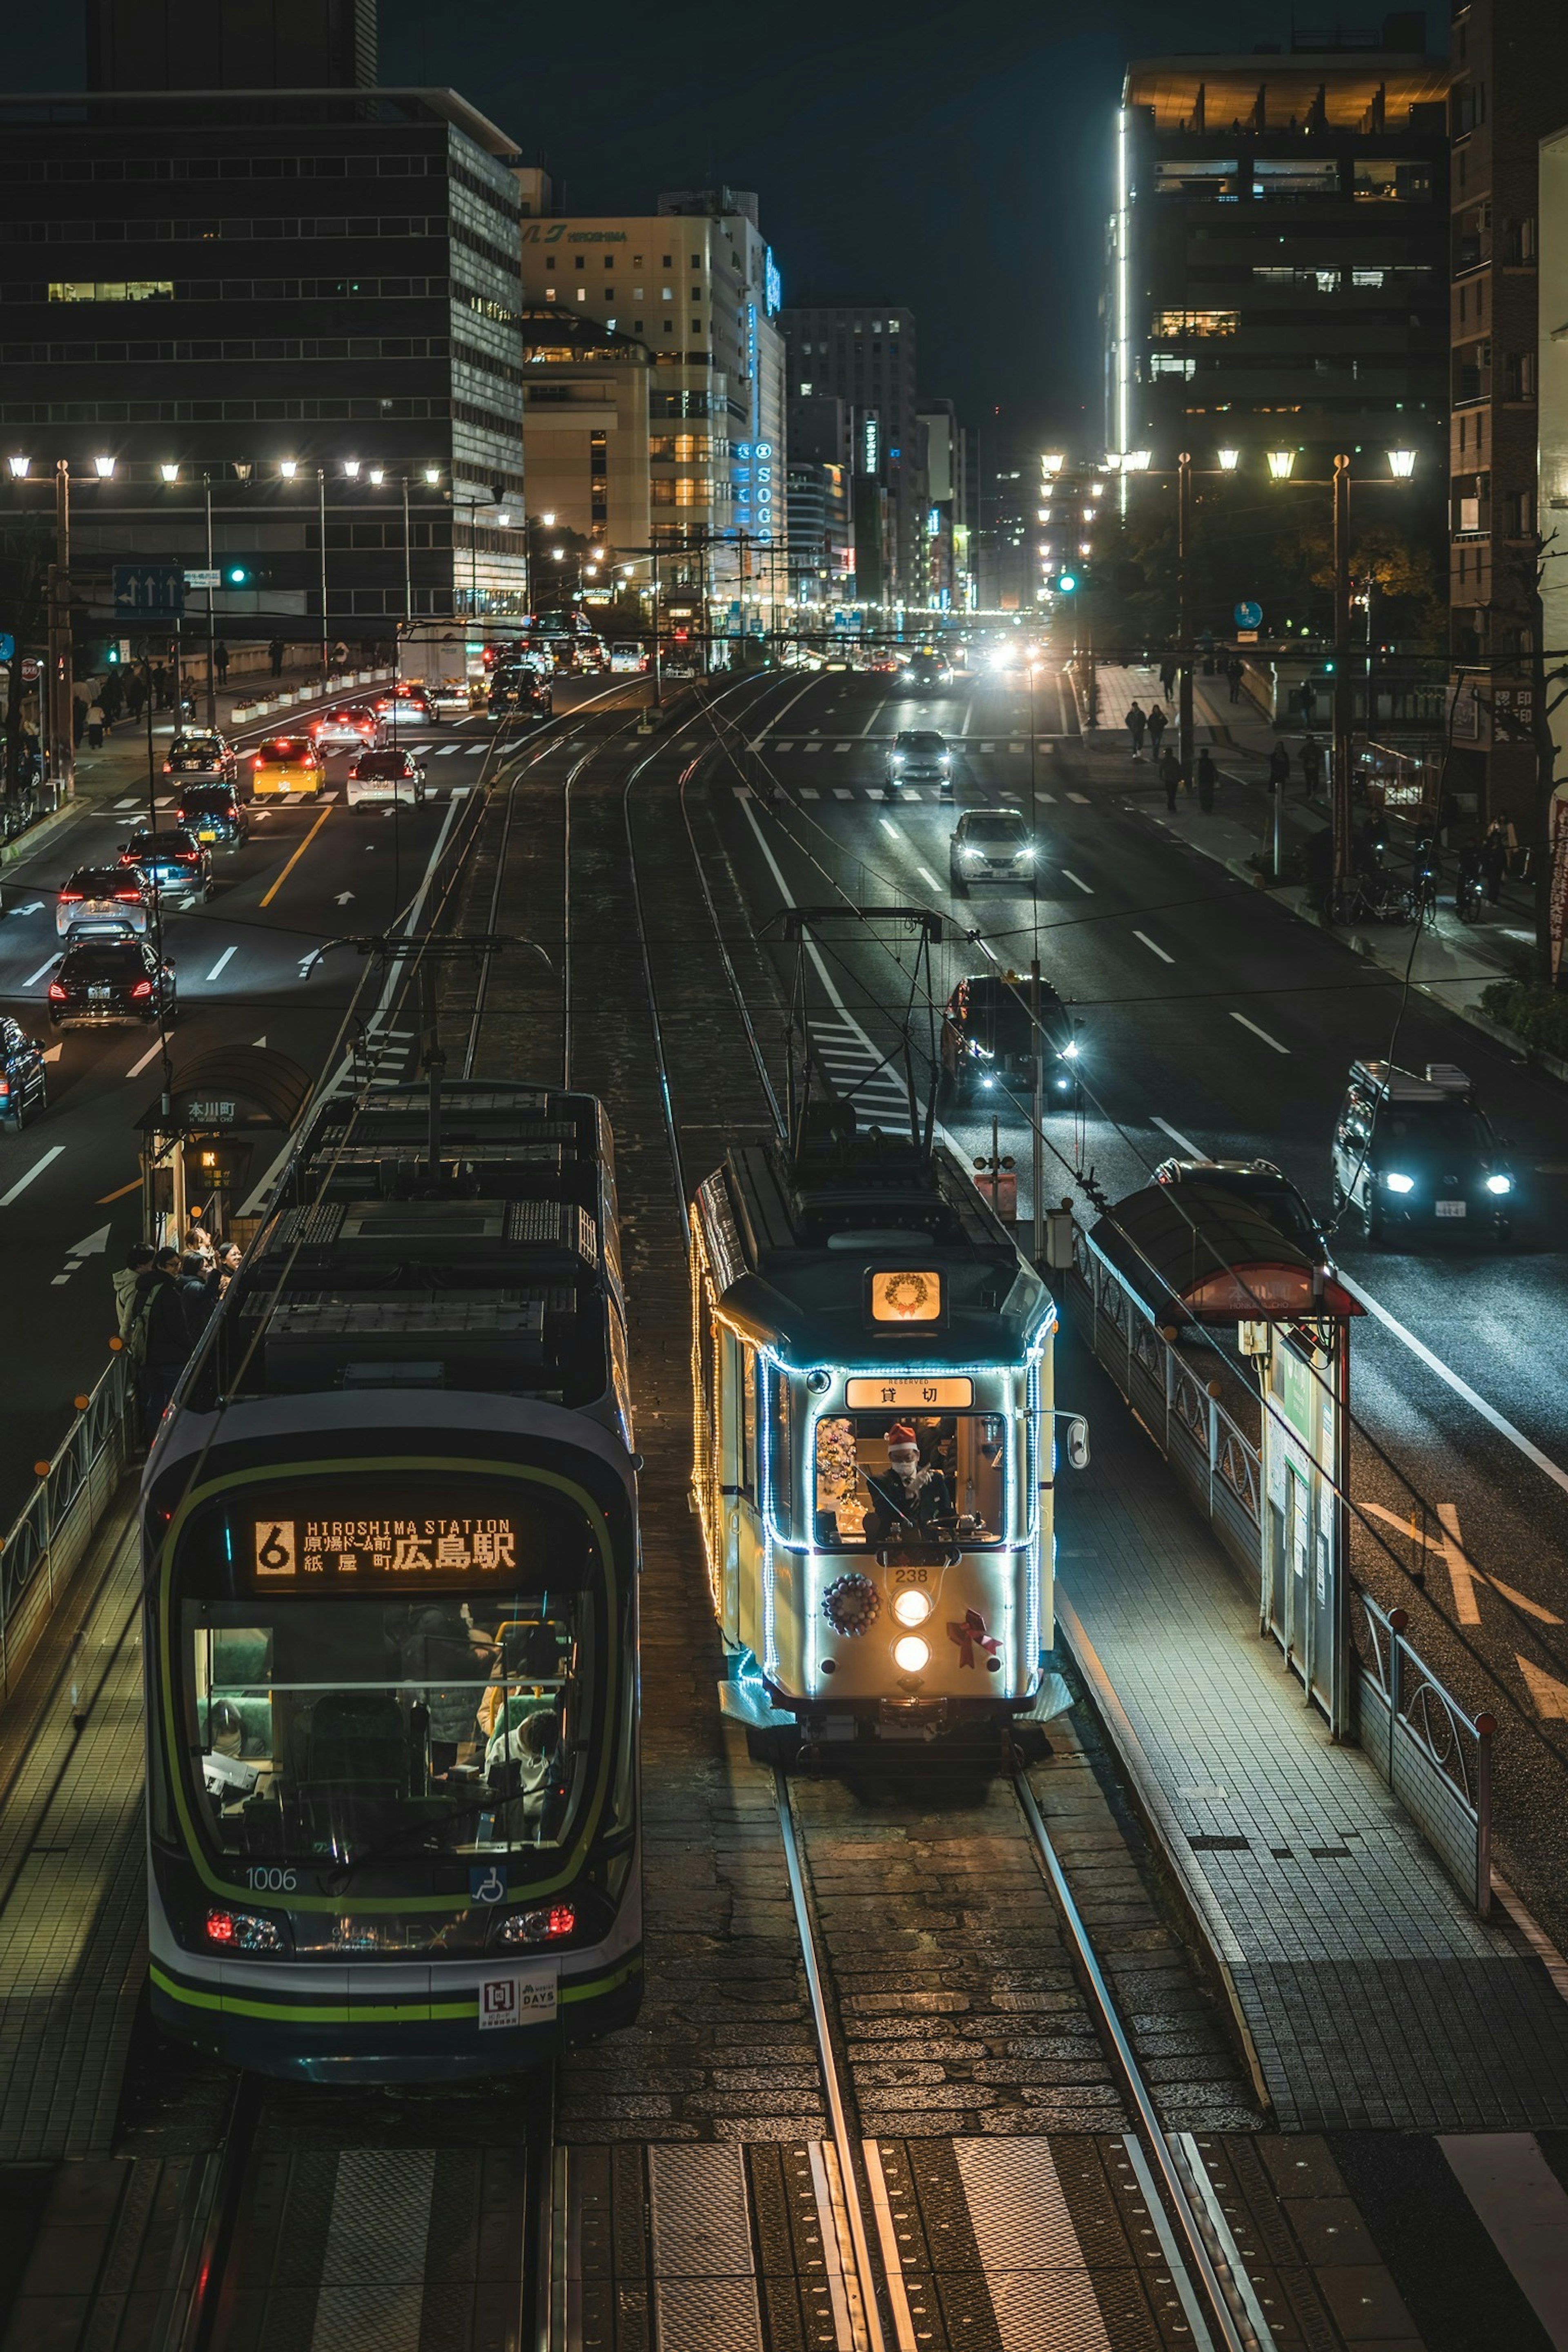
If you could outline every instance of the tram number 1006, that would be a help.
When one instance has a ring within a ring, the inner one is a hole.
[[[283,1893],[295,1891],[298,1886],[298,1875],[294,1870],[276,1866],[252,1865],[246,1872],[247,1882],[253,1892]]]

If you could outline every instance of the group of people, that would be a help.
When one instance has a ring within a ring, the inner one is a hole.
[[[189,1226],[180,1249],[135,1243],[114,1278],[119,1335],[132,1363],[145,1442],[150,1447],[185,1365],[204,1332],[211,1314],[238,1267],[241,1255],[238,1244],[216,1244],[206,1229],[195,1219]]]
[[[1205,746],[1198,752],[1194,773],[1186,769],[1173,744],[1161,745],[1170,721],[1163,706],[1155,702],[1146,713],[1135,699],[1130,704],[1125,722],[1132,743],[1132,759],[1142,761],[1143,741],[1148,739],[1170,813],[1175,813],[1180,793],[1195,791],[1201,812],[1212,814],[1220,776],[1211,751]],[[1167,673],[1162,669],[1163,684]]]

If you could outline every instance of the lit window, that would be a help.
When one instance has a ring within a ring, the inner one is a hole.
[[[1252,194],[1258,200],[1300,195],[1334,196],[1339,191],[1339,165],[1334,158],[1291,157],[1288,158],[1255,158],[1252,166]]]
[[[1408,202],[1424,203],[1431,200],[1433,191],[1430,165],[1425,163],[1406,163],[1385,159],[1357,159],[1353,168],[1353,194],[1356,201]]]
[[[136,280],[132,281],[51,281],[48,286],[49,302],[121,301],[144,301],[174,299],[174,281]]]
[[[1239,324],[1239,313],[1233,310],[1172,310],[1155,312],[1151,326],[1152,336],[1158,338],[1222,337],[1235,335]]]
[[[587,298],[585,285],[581,285],[576,288],[576,297],[580,303],[585,303]]]
[[[1174,376],[1189,379],[1195,373],[1196,362],[1194,359],[1166,352],[1157,352],[1150,354],[1150,376]]]
[[[1385,271],[1379,268],[1353,268],[1351,274],[1352,288],[1380,288],[1384,284]]]
[[[674,298],[673,289],[671,286],[667,285],[661,288],[661,299],[667,302],[672,301]]]

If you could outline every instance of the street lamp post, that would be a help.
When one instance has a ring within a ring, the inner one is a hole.
[[[1192,460],[1190,452],[1181,452],[1178,457],[1178,732],[1180,763],[1188,789],[1192,789],[1194,772],[1194,698],[1189,598],[1188,562]]]
[[[69,463],[62,457],[56,466],[56,556],[47,572],[47,635],[48,690],[47,699],[49,772],[58,803],[74,795],[74,682],[70,621]]]
[[[1333,625],[1334,668],[1332,719],[1333,730],[1331,825],[1333,846],[1333,913],[1337,915],[1347,893],[1350,877],[1352,698],[1349,673],[1350,613],[1350,457],[1342,453],[1334,457],[1332,479],[1334,601]],[[1366,715],[1370,733],[1370,706]]]

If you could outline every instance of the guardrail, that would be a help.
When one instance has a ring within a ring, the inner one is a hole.
[[[40,1470],[39,1481],[0,1546],[0,1695],[6,1696],[54,1609],[56,1599],[84,1556],[135,1452],[138,1434],[136,1399],[130,1364],[122,1351],[116,1353],[90,1392],[79,1400],[76,1418],[57,1453]]]
[[[1351,1675],[1355,1738],[1479,1916],[1489,1916],[1491,1903],[1491,1716],[1469,1717],[1405,1637],[1405,1612],[1384,1612],[1352,1576],[1347,1560],[1345,1571],[1361,1633]],[[1258,1448],[1218,1400],[1218,1383],[1201,1383],[1148,1308],[1075,1221],[1073,1265],[1065,1286],[1092,1351],[1239,1568],[1260,1593],[1266,1571],[1262,1464]]]

